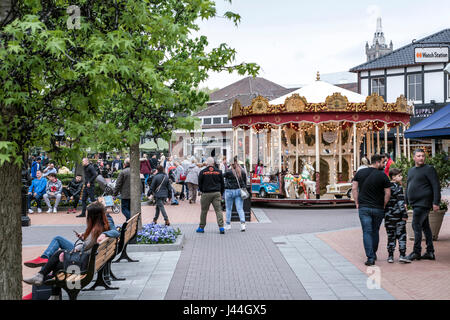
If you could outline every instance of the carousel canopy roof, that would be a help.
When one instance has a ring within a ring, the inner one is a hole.
[[[339,93],[344,96],[346,96],[349,102],[354,103],[358,103],[365,102],[367,97],[354,92],[328,83],[323,81],[318,80],[313,83],[271,101],[270,100],[270,104],[274,105],[281,104],[285,103],[286,98],[290,97],[294,94],[305,97],[309,103],[320,103],[325,101],[327,97],[332,95],[335,93]]]

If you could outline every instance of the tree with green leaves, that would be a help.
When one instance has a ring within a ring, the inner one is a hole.
[[[20,215],[21,166],[30,147],[38,144],[61,158],[77,160],[86,147],[99,145],[102,149],[130,147],[132,182],[132,213],[139,211],[139,138],[146,133],[152,138],[170,138],[173,128],[193,129],[193,119],[187,115],[206,102],[209,97],[198,90],[199,83],[207,79],[209,71],[228,71],[256,75],[259,66],[249,63],[234,64],[236,51],[225,44],[209,50],[206,36],[192,36],[199,31],[198,22],[218,16],[214,1],[204,0],[124,0],[88,1],[0,0],[0,8],[7,8],[0,15],[0,182],[0,257],[0,281],[3,285],[0,294],[1,299],[21,299],[21,238]],[[70,149],[55,144],[55,133],[60,129],[71,142]],[[236,24],[241,20],[238,14],[227,12],[223,15]]]

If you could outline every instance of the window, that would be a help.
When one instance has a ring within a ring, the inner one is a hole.
[[[422,75],[420,74],[414,74],[412,75],[408,75],[407,78],[407,86],[408,90],[407,94],[407,98],[412,100],[415,101],[421,101],[422,99]]]
[[[204,117],[203,122],[204,125],[211,124],[211,118],[205,118]]]
[[[213,124],[221,124],[221,118],[213,118]]]
[[[447,93],[449,100],[450,98],[450,75],[448,75],[447,78]]]
[[[372,93],[376,93],[380,96],[384,96],[385,94],[385,81],[384,77],[382,78],[373,78],[372,81]]]
[[[229,122],[229,121],[228,117],[223,117],[222,120],[223,118],[222,122],[223,120],[223,124],[228,124]]]

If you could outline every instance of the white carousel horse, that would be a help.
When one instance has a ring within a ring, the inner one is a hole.
[[[315,195],[316,187],[316,182],[312,181],[312,174],[314,173],[314,169],[312,165],[308,163],[305,163],[301,176],[303,180],[302,180],[306,188],[307,193],[310,194]]]
[[[285,193],[287,198],[290,198],[290,192],[292,185],[293,187],[294,179],[295,179],[293,175],[292,174],[288,172],[284,177],[284,185]]]

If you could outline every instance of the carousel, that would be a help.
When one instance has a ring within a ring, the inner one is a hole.
[[[376,93],[366,96],[320,81],[319,73],[315,82],[286,95],[271,101],[261,96],[256,97],[249,106],[242,106],[238,100],[234,102],[230,110],[233,128],[233,154],[250,169],[252,201],[316,203],[342,202],[351,203],[351,180],[360,165],[362,155],[367,154],[369,160],[372,154],[387,150],[387,131],[396,127],[398,140],[400,127],[404,132],[409,124],[412,107],[403,95],[399,96],[394,103],[387,103]],[[384,147],[379,135],[384,130]]]

